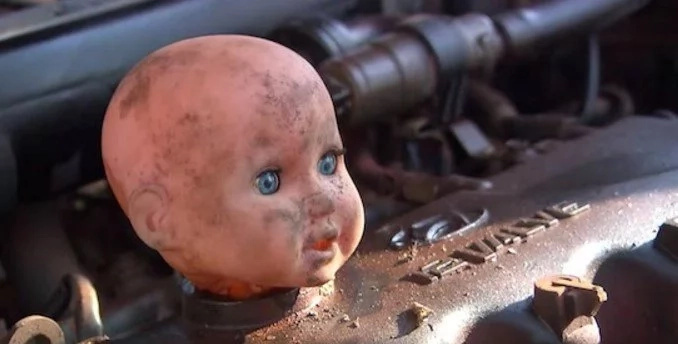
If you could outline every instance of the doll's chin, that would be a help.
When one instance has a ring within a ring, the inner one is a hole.
[[[303,286],[308,287],[316,287],[321,286],[325,284],[334,279],[334,276],[329,277],[327,276],[310,276],[306,281],[305,285]]]
[[[333,266],[326,266],[322,268],[312,272],[306,279],[304,286],[307,287],[315,287],[323,285],[330,281],[335,279],[336,270],[338,270]]]

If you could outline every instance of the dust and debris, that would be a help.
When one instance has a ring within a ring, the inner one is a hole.
[[[416,257],[417,253],[418,253],[418,249],[416,245],[411,245],[408,251],[408,253],[412,258]]]
[[[516,249],[512,247],[507,249],[508,253],[512,254],[516,254],[518,253]]]
[[[417,327],[419,327],[426,323],[427,319],[434,313],[431,309],[415,301],[410,307],[410,311],[414,318],[416,323]]]
[[[318,290],[319,295],[323,297],[326,297],[330,295],[334,292],[335,288],[334,281],[331,281],[321,286]]]
[[[398,265],[409,262],[413,261],[416,256],[418,252],[418,249],[416,245],[412,245],[411,247],[410,245],[408,251],[402,254],[399,258],[396,264]]]
[[[359,319],[357,318],[348,326],[351,328],[356,329],[360,327]]]
[[[397,261],[396,260],[396,265],[400,265],[411,261],[412,259],[413,258],[409,256],[405,254],[405,255],[399,257]]]
[[[271,341],[276,340],[276,337],[272,335],[270,335],[266,337],[267,342],[268,341]]]

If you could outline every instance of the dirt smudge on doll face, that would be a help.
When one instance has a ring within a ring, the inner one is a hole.
[[[263,215],[263,220],[264,224],[270,232],[271,238],[279,238],[284,234],[287,238],[287,243],[290,249],[294,251],[297,255],[301,255],[301,248],[303,244],[303,238],[305,219],[306,217],[301,206],[298,202],[294,207],[294,209],[282,209],[282,208],[270,210]],[[286,229],[286,233],[279,233],[281,229]]]
[[[148,102],[151,96],[153,84],[159,76],[167,73],[174,68],[189,68],[198,57],[202,56],[197,46],[191,49],[185,49],[177,51],[160,51],[148,57],[137,65],[121,83],[119,89],[124,93],[120,99],[120,109],[119,115],[121,119],[125,119],[132,112],[141,117],[148,109]]]
[[[274,120],[280,130],[293,135],[306,135],[308,132],[313,121],[312,115],[308,113],[309,103],[313,98],[323,87],[320,83],[314,80],[305,80],[299,81],[287,78],[275,76],[268,72],[262,73],[253,73],[252,80],[256,80],[261,85],[262,91],[256,95],[261,99],[261,104],[257,110],[260,115],[268,118],[269,121]]]
[[[273,143],[273,139],[268,135],[262,133],[255,136],[253,143],[253,148],[256,149],[264,149],[270,147]]]

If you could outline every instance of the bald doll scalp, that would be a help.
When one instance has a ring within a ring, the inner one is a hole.
[[[145,136],[151,146],[160,148],[149,161],[150,165],[139,172],[139,182],[134,186],[123,186],[109,164],[105,164],[106,173],[113,188],[119,194],[120,204],[131,218],[142,217],[138,226],[145,242],[155,248],[169,242],[154,237],[162,225],[156,222],[165,217],[164,210],[173,196],[163,181],[167,178],[185,178],[186,187],[204,189],[215,185],[215,180],[203,171],[204,167],[196,165],[190,158],[198,148],[215,153],[209,159],[227,167],[240,162],[230,160],[230,147],[215,147],[215,142],[209,138],[216,133],[213,116],[239,116],[222,113],[220,109],[213,109],[209,97],[188,104],[182,108],[178,106],[165,109],[155,109],[158,97],[167,98],[165,102],[170,103],[186,93],[178,91],[184,83],[192,83],[200,90],[203,79],[215,76],[206,72],[201,66],[219,61],[222,77],[239,81],[243,87],[247,85],[262,85],[251,96],[259,98],[255,103],[257,114],[267,121],[275,121],[279,130],[288,132],[293,135],[304,135],[309,129],[311,117],[302,115],[307,102],[312,95],[323,89],[323,84],[313,79],[300,80],[252,65],[245,54],[238,54],[239,50],[263,43],[268,49],[275,48],[275,43],[242,36],[207,36],[183,41],[158,50],[137,64],[123,80],[114,95],[111,108],[117,108],[119,120],[137,122],[136,127],[150,127],[139,136]],[[151,113],[165,115],[162,120],[175,123],[174,129],[159,131],[152,127],[155,119],[148,118]],[[269,133],[256,132],[255,148],[269,147],[276,143]],[[218,214],[204,217],[209,224],[218,225],[224,222],[225,217]],[[198,213],[210,206],[199,202],[194,204]],[[221,40],[223,44],[206,46],[209,40]],[[233,87],[223,87],[224,94],[236,91]],[[227,109],[237,114],[245,109]],[[215,194],[212,200],[218,202],[221,197]],[[127,170],[128,175],[135,172]],[[305,142],[304,147],[312,143]],[[172,235],[173,229],[167,229]],[[134,209],[128,210],[131,204]]]
[[[152,75],[158,76],[163,74],[172,68],[184,68],[190,65],[200,57],[199,45],[190,49],[168,52],[170,51],[160,50],[149,56],[134,67],[123,80],[118,87],[118,92],[121,92],[120,99],[120,111],[119,115],[121,119],[125,119],[131,111],[139,115],[143,114],[144,106],[149,100],[152,81]]]
[[[363,218],[361,201],[340,156],[342,147],[330,96],[319,76],[308,62],[290,50],[270,41],[246,36],[225,35],[200,37],[176,43],[155,52],[134,67],[117,88],[105,118],[102,139],[102,150],[107,178],[115,195],[138,235],[147,245],[159,251],[168,263],[201,288],[217,293],[245,295],[247,290],[259,292],[268,288],[313,285],[329,280],[352,253],[362,233]],[[260,194],[255,187],[263,172],[276,173],[280,180],[280,190],[272,195]],[[326,175],[319,172],[320,161],[337,164]]]

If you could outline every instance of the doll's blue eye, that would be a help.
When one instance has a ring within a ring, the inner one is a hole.
[[[278,174],[276,171],[267,170],[263,172],[257,177],[256,181],[256,185],[260,193],[264,195],[269,195],[274,193],[278,191],[279,186],[280,182]]]
[[[332,175],[336,171],[337,163],[337,156],[335,153],[331,152],[327,153],[319,160],[318,167],[319,172],[324,175]]]

